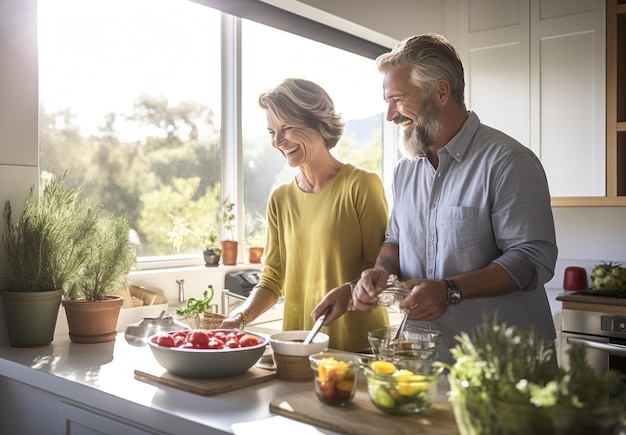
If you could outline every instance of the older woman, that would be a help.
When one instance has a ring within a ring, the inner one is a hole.
[[[299,168],[299,172],[292,181],[278,187],[271,193],[267,208],[268,229],[264,265],[260,281],[244,304],[223,323],[224,327],[241,327],[273,306],[280,297],[284,297],[283,330],[309,330],[319,313],[319,309],[311,316],[319,302],[333,289],[342,293],[356,283],[362,271],[372,266],[385,235],[388,216],[387,204],[380,178],[375,174],[337,160],[330,152],[343,134],[344,123],[336,112],[331,98],[321,87],[310,81],[299,79],[288,79],[259,97],[260,106],[266,111],[269,131],[273,145],[285,158],[288,165]],[[323,329],[330,337],[329,347],[356,352],[368,347],[367,331],[388,325],[388,315],[384,308],[379,308],[368,314],[351,310]],[[334,306],[329,318],[335,319],[346,307]]]

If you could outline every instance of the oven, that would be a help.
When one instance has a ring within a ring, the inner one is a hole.
[[[562,327],[560,353],[560,360],[563,367],[569,368],[569,360],[567,352],[572,343],[583,343],[586,348],[586,358],[591,367],[600,375],[610,369],[617,370],[626,375],[626,310],[622,313],[611,313],[581,309],[570,309],[564,308],[562,314]]]

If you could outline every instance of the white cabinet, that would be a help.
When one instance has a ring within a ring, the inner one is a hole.
[[[504,131],[532,149],[541,159],[547,174],[552,196],[604,196],[606,175],[605,160],[606,117],[605,110],[605,0],[464,0],[461,6],[461,37],[460,51],[466,70],[468,108],[477,112],[482,122]]]
[[[155,433],[127,424],[85,408],[77,406],[67,402],[61,401],[58,406],[58,434],[73,435],[94,435],[113,434],[136,435],[150,435]]]

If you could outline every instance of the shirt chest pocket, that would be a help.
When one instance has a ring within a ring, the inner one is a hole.
[[[442,211],[439,217],[438,234],[439,241],[445,246],[457,249],[464,249],[475,245],[477,241],[478,225],[478,209],[474,207],[467,207],[447,206]]]

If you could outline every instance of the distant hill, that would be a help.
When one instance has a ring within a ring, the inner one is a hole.
[[[365,118],[346,121],[346,125],[343,136],[346,138],[352,137],[356,139],[357,149],[362,147],[371,140],[374,133],[382,129],[382,123],[384,122],[383,113],[381,113]]]

